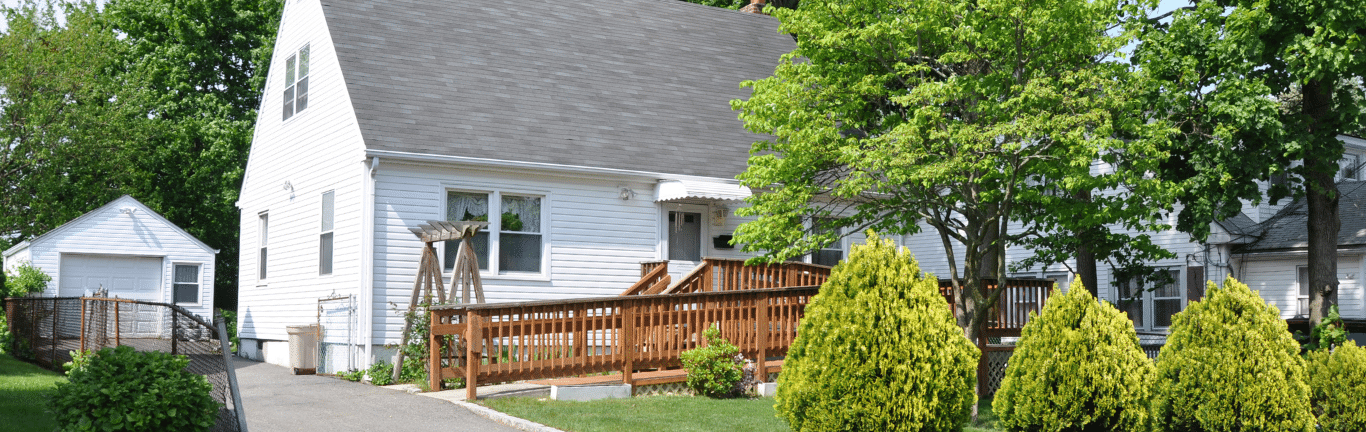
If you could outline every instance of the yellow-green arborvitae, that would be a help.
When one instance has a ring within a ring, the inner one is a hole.
[[[1322,432],[1366,432],[1366,347],[1358,347],[1354,341],[1347,341],[1344,345],[1336,347],[1331,353],[1326,350],[1311,352],[1308,359],[1309,383],[1311,390],[1311,402]]]
[[[1108,303],[1097,302],[1077,279],[1066,295],[1054,290],[1040,315],[1032,314],[1009,361],[1005,377],[992,404],[1000,426],[1010,431],[1070,432],[1093,431],[1146,431],[1150,423],[1149,403],[1151,382],[1156,369],[1141,349],[1131,320]]]
[[[1209,283],[1205,300],[1190,303],[1185,310],[1174,315],[1167,342],[1159,355],[1154,392],[1154,419],[1157,431],[1265,431],[1313,431],[1315,421],[1311,411],[1305,364],[1299,353],[1299,346],[1292,337],[1277,310],[1244,284],[1229,277],[1222,287]]]
[[[870,234],[867,245],[855,246],[848,259],[835,267],[829,279],[809,304],[778,381],[777,411],[796,432],[835,431],[942,431],[961,430],[975,401],[975,373],[980,353],[958,328],[933,276],[924,274],[908,251],[898,251],[891,242]]]

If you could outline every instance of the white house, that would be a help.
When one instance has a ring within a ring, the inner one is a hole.
[[[640,278],[640,261],[671,259],[673,273],[689,271],[701,257],[744,257],[737,249],[717,248],[714,239],[731,233],[741,221],[731,212],[749,192],[733,179],[745,167],[750,144],[760,138],[746,131],[727,103],[748,94],[740,82],[770,76],[781,55],[795,48],[791,36],[779,34],[772,18],[671,0],[597,0],[529,5],[507,0],[474,0],[455,3],[420,0],[322,2],[318,0],[288,0],[284,10],[241,194],[241,264],[238,317],[243,356],[280,364],[288,362],[286,326],[310,324],[319,320],[319,299],[341,297],[354,304],[354,316],[335,320],[347,329],[325,333],[324,341],[353,347],[342,367],[362,367],[389,354],[382,345],[397,342],[403,322],[395,309],[407,307],[422,245],[408,229],[428,220],[488,220],[491,226],[475,240],[488,302],[616,295]],[[448,269],[452,250],[438,247]],[[838,260],[843,252],[833,250],[819,256]]]
[[[28,262],[52,277],[49,287],[40,295],[47,297],[79,297],[107,289],[108,296],[180,305],[192,313],[210,320],[214,306],[214,261],[217,251],[170,222],[134,198],[126,195],[46,233],[15,245],[3,253],[6,271]]]

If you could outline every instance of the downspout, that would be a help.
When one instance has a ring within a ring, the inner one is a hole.
[[[374,223],[375,201],[375,177],[379,164],[379,157],[375,156],[369,159],[367,167],[363,160],[364,173],[363,178],[363,191],[361,239],[360,304],[360,334],[363,344],[363,358],[360,364],[362,369],[368,369],[373,360],[374,274]]]

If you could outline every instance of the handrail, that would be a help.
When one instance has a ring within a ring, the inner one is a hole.
[[[708,262],[704,261],[677,281],[658,294],[668,294],[681,293],[700,292],[707,291],[707,283],[710,279],[711,273],[710,272],[711,266]]]
[[[632,383],[631,373],[637,370],[679,367],[679,354],[703,343],[702,331],[714,324],[745,355],[758,361],[761,368],[769,357],[784,355],[796,336],[797,325],[807,305],[820,289],[816,286],[765,289],[603,297],[583,299],[511,303],[432,306],[429,367],[432,388],[438,388],[442,379],[465,377],[468,398],[476,398],[475,387],[485,383],[620,371],[626,383]]]
[[[744,260],[737,259],[705,257],[699,265],[661,291],[650,289],[640,289],[640,285],[658,283],[659,278],[654,272],[660,267],[667,267],[668,261],[650,261],[641,263],[642,279],[623,292],[623,295],[636,295],[646,293],[676,293],[702,291],[727,291],[796,286],[819,285],[828,279],[831,267],[816,264],[789,262],[767,264],[747,265]]]
[[[621,296],[642,294],[649,290],[660,281],[669,278],[667,271],[667,261],[661,265],[656,266],[647,273],[642,276],[641,280],[637,282],[620,294]]]

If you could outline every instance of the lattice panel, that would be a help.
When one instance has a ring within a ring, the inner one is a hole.
[[[693,391],[687,387],[686,382],[676,382],[672,383],[667,383],[637,386],[634,388],[634,396],[648,396],[671,395],[694,395]]]
[[[999,388],[1006,374],[1007,363],[1013,352],[1013,351],[986,351],[987,365],[984,394],[981,396],[988,396],[993,395]]]

